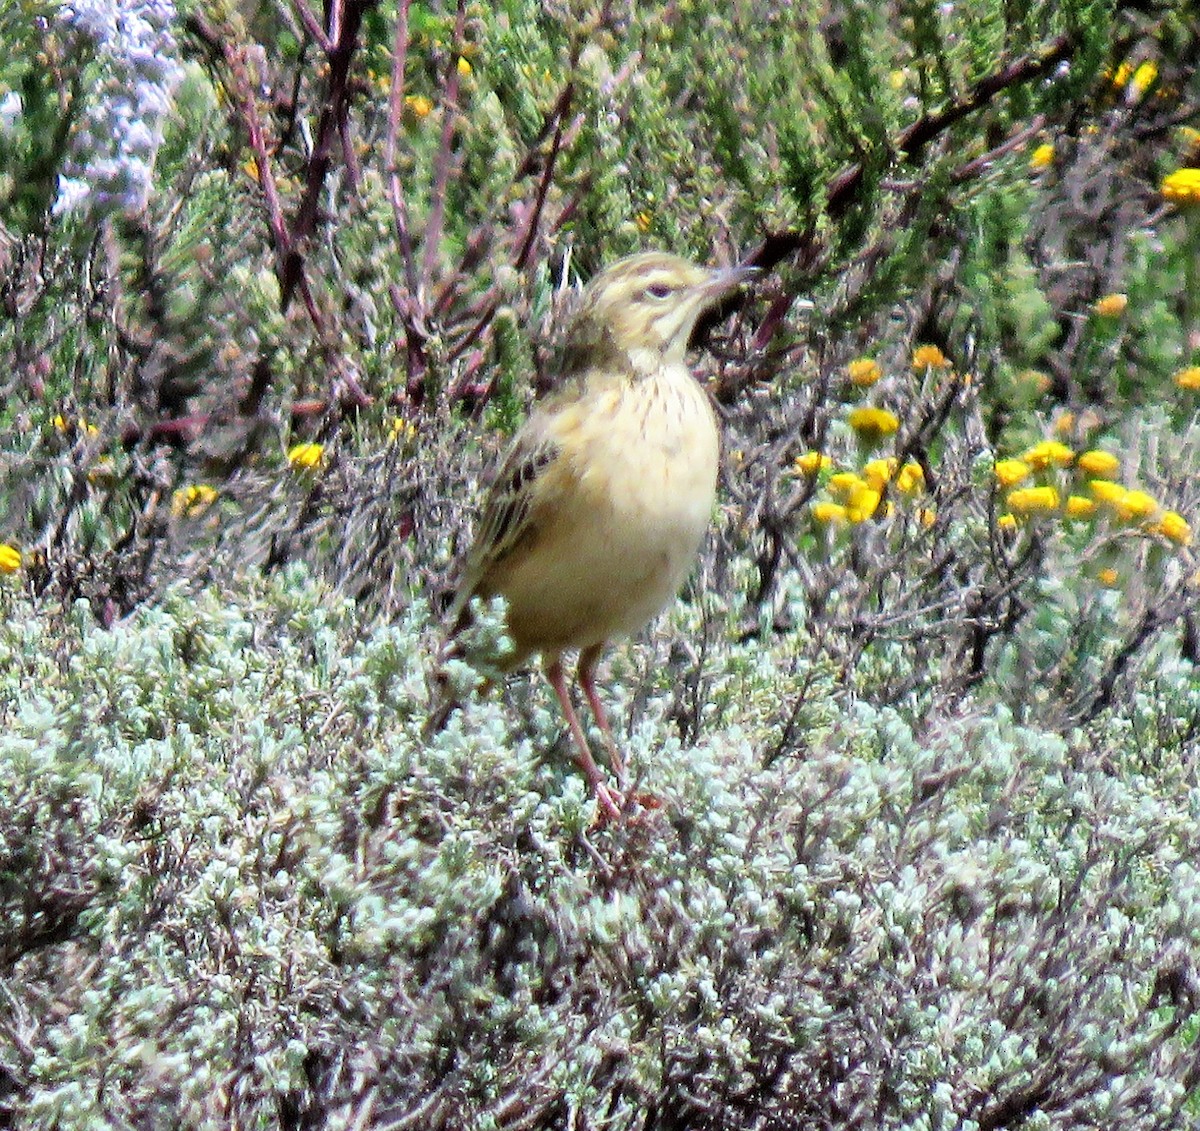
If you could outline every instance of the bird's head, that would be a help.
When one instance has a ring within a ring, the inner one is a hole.
[[[627,257],[602,270],[586,288],[568,336],[568,347],[584,352],[597,349],[616,350],[630,358],[637,369],[681,362],[698,317],[754,272],[752,268],[739,267],[712,269],[698,266],[678,256],[660,252],[648,252]]]

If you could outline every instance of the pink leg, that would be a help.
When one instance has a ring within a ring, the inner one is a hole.
[[[620,807],[614,797],[613,792],[605,782],[603,774],[593,759],[576,712],[571,702],[562,665],[560,659],[556,659],[545,668],[545,673],[558,699],[576,746],[577,759],[594,792],[599,806],[608,818],[617,819],[620,815]]]
[[[578,679],[603,736],[613,770],[617,777],[619,785],[624,789],[627,779],[626,768],[607,719],[606,713],[595,686],[595,672],[604,647],[603,643],[588,648],[581,653],[578,666]]]

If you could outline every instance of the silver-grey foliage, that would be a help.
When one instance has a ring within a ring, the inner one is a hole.
[[[106,631],[84,603],[57,613],[5,591],[0,632],[1,1106],[14,1127],[1023,1127],[1179,1127],[1196,1114],[1199,915],[1194,738],[1168,723],[1196,715],[1200,691],[1172,664],[1128,715],[1066,738],[1016,724],[1002,709],[944,711],[918,728],[898,712],[873,707],[801,656],[800,633],[714,649],[708,660],[700,742],[685,748],[671,720],[674,688],[664,666],[641,673],[634,645],[611,664],[642,812],[621,826],[595,827],[593,800],[556,741],[558,724],[541,687],[516,681],[507,700],[475,701],[427,746],[420,741],[430,629],[419,606],[393,627],[365,627],[352,607],[295,569],[238,597],[179,589]],[[779,707],[804,692],[807,725],[797,752],[767,760],[779,746]],[[672,630],[697,633],[703,610],[683,604]]]

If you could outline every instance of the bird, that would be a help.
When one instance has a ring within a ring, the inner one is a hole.
[[[639,632],[676,596],[694,562],[714,508],[719,456],[718,421],[708,395],[691,373],[685,355],[697,320],[753,274],[752,267],[706,268],[673,254],[652,250],[625,257],[604,269],[586,286],[567,330],[553,390],[534,406],[492,479],[448,615],[451,640],[469,622],[472,599],[505,598],[505,627],[514,650],[499,662],[503,673],[518,669],[537,653],[567,723],[578,763],[592,789],[602,818],[616,819],[622,811],[627,772],[595,684],[598,663],[610,642]],[[593,756],[568,688],[564,655],[578,651],[577,679],[602,735],[619,789],[612,788]]]

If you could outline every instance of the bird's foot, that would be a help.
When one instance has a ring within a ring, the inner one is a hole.
[[[615,789],[603,782],[598,782],[593,786],[597,802],[596,826],[602,827],[612,822],[636,823],[647,819],[650,815],[664,809],[664,799],[650,791],[640,790],[632,793]]]
[[[617,822],[621,820],[625,804],[625,799],[622,793],[614,789],[602,781],[598,780],[594,784],[593,789],[597,802],[597,824],[601,826],[610,822]]]

